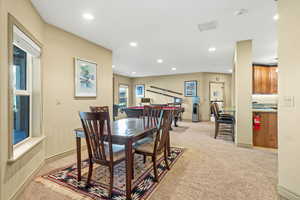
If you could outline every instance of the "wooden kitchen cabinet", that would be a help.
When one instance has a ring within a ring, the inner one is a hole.
[[[270,148],[278,148],[278,142],[277,113],[275,112],[254,112],[253,115],[257,115],[256,114],[260,115],[261,119],[261,125],[259,130],[253,130],[253,145],[256,146]]]
[[[278,92],[278,79],[277,66],[253,66],[253,94],[277,94]]]

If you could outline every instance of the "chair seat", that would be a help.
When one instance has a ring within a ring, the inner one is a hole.
[[[113,160],[114,162],[122,159],[125,159],[125,147],[122,145],[112,145],[113,153]],[[106,157],[108,161],[110,161],[109,152],[109,147],[107,143],[105,146]]]
[[[134,148],[136,148],[147,143],[153,143],[154,142],[154,138],[152,137],[146,137],[148,138],[144,138],[140,140],[139,140],[133,144]]]
[[[136,152],[143,152],[148,153],[150,154],[154,152],[154,142],[150,142],[152,143],[145,143],[140,145],[135,148]]]

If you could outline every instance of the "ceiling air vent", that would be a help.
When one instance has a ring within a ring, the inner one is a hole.
[[[209,21],[211,22],[203,23],[198,25],[198,30],[199,28],[200,32],[206,31],[213,30],[217,28],[218,22],[216,21]]]

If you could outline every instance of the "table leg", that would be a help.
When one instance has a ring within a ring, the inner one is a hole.
[[[171,153],[170,149],[170,133],[168,134],[167,145],[167,155],[170,156],[171,156],[171,155],[170,151]]]
[[[80,137],[76,137],[77,154],[77,173],[78,173],[77,177],[78,181],[81,181],[81,139]]]
[[[131,189],[132,173],[132,169],[133,165],[132,160],[132,141],[130,140],[126,143],[125,147],[126,157],[126,200],[131,200],[131,195],[132,187]]]
[[[177,123],[178,121],[178,117],[175,116],[174,119],[174,126],[177,127],[178,127]]]

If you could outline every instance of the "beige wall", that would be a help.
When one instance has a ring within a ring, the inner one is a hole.
[[[28,0],[1,0],[1,25],[0,29],[1,31],[1,51],[0,55],[1,55],[0,87],[1,93],[0,98],[1,110],[0,114],[1,124],[0,145],[1,173],[2,177],[0,183],[1,190],[0,199],[3,200],[8,200],[19,188],[29,176],[30,176],[34,169],[38,168],[44,159],[44,144],[42,143],[34,148],[18,161],[12,164],[7,164],[8,156],[8,133],[8,111],[8,63],[8,32],[7,28],[8,20],[7,16],[9,12],[16,17],[34,36],[38,40],[42,43],[44,42],[44,23],[31,4]]]
[[[72,132],[73,128],[81,126],[77,111],[88,111],[90,105],[106,105],[112,108],[112,61],[112,52],[89,42],[55,27],[50,25],[46,25],[45,30],[45,44],[43,61],[44,63],[44,79],[43,83],[44,95],[44,132],[47,137],[46,144],[46,158],[74,149],[75,145],[75,141]],[[98,64],[97,72],[98,78],[98,95],[97,99],[74,99],[74,57],[76,57],[92,61]]]
[[[134,89],[136,84],[145,84],[145,89],[151,89],[150,86],[155,86],[175,91],[184,94],[184,81],[193,80],[198,80],[198,97],[199,95],[201,100],[200,111],[200,120],[209,120],[209,81],[224,82],[225,84],[226,105],[228,108],[231,104],[231,74],[206,73],[192,73],[190,74],[173,75],[163,76],[159,76],[136,78],[133,79],[133,87]],[[173,98],[167,97],[149,92],[145,91],[145,97],[148,97],[152,99],[152,103],[157,104],[161,104],[173,102]],[[185,112],[183,115],[183,119],[192,119],[192,98],[178,95],[178,97],[183,97],[184,101]],[[138,105],[141,99],[136,99],[133,91],[133,105]]]
[[[43,162],[47,158],[67,151],[75,148],[74,139],[72,132],[74,128],[80,126],[80,122],[78,116],[78,110],[87,111],[89,105],[105,105],[112,106],[112,52],[99,46],[93,44],[87,41],[49,25],[45,24],[34,8],[29,0],[0,0],[0,43],[1,47],[0,54],[0,129],[0,200],[9,200],[20,188],[28,178]],[[7,164],[8,156],[8,116],[7,112],[8,106],[8,53],[7,16],[10,12],[39,42],[43,44],[42,65],[43,73],[43,106],[44,111],[43,134],[47,136],[44,142],[36,146],[17,161],[11,164]],[[74,57],[78,57],[97,62],[98,66],[98,99],[74,99]]]
[[[244,41],[237,42],[236,46],[235,59],[235,97],[236,119],[236,143],[241,146],[247,146],[251,147],[253,143],[252,139],[253,135],[252,130],[252,41],[248,40]]]
[[[279,149],[278,153],[279,169],[279,193],[291,199],[300,200],[300,159],[299,161],[300,153],[300,135],[299,131],[300,109],[300,92],[299,88],[300,66],[299,51],[300,53],[300,28],[299,24],[300,14],[300,0],[284,0],[282,1],[278,1],[278,11],[280,18],[278,22],[279,53],[279,98],[278,123]],[[290,98],[294,99],[294,103],[290,104],[289,102],[284,100]]]

